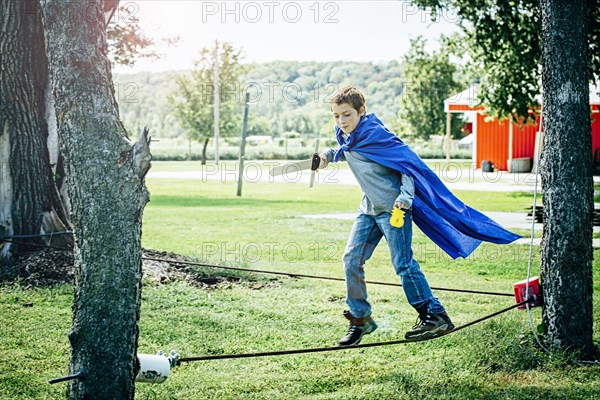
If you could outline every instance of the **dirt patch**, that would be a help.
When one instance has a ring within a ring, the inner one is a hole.
[[[17,282],[25,287],[47,287],[62,283],[72,283],[74,279],[73,255],[71,251],[51,249],[45,249],[20,255],[11,266],[3,266],[0,270],[0,283],[10,283]]]
[[[9,283],[18,283],[26,288],[43,287],[48,287],[64,283],[74,283],[75,273],[73,255],[71,251],[54,249],[45,249],[22,255],[10,266],[3,266],[0,270],[0,284]],[[194,286],[209,289],[234,284],[246,284],[253,289],[259,289],[278,286],[274,279],[268,282],[259,281],[251,275],[243,274],[243,278],[227,272],[213,269],[204,271],[201,266],[193,266],[169,262],[144,259],[142,263],[144,285],[159,285],[177,281],[186,282]],[[143,249],[143,258],[166,259],[174,261],[194,262],[193,259],[178,254],[160,251]]]
[[[167,259],[171,262],[144,259],[142,263],[143,277],[144,284],[153,284],[157,285],[164,284],[175,281],[184,281],[196,286],[204,288],[210,288],[221,287],[229,283],[238,283],[242,280],[238,277],[215,273],[215,270],[205,271],[199,266],[192,266],[185,264],[179,264],[172,261],[195,262],[191,258],[174,253],[152,250],[143,250],[143,257],[147,258],[162,259]]]

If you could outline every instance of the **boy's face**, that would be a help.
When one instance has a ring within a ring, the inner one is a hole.
[[[362,105],[359,111],[355,109],[348,103],[337,104],[333,103],[331,106],[331,108],[336,124],[341,128],[344,133],[349,134],[353,132],[358,124],[360,120],[361,116],[365,114],[365,107]]]

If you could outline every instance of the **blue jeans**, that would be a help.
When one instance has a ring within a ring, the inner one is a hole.
[[[352,315],[358,319],[371,315],[371,306],[368,300],[365,278],[364,264],[371,256],[381,238],[385,237],[388,243],[392,263],[398,276],[400,276],[405,294],[410,305],[418,310],[433,313],[443,313],[445,309],[438,299],[434,296],[424,275],[418,263],[413,257],[411,246],[412,240],[412,210],[405,210],[405,222],[402,228],[392,227],[389,222],[390,213],[385,212],[375,216],[360,213],[354,223],[343,257],[343,261],[347,291],[346,302]]]

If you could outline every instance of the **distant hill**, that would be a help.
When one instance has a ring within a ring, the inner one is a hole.
[[[240,88],[248,89],[255,104],[251,105],[249,128],[251,134],[281,136],[288,132],[328,137],[332,135],[333,120],[326,102],[328,96],[338,87],[351,84],[363,90],[366,96],[368,111],[375,112],[385,123],[390,123],[399,112],[399,100],[403,87],[403,81],[400,64],[395,61],[384,63],[350,62],[302,62],[274,61],[268,63],[248,64],[249,70]],[[178,89],[174,78],[189,71],[169,71],[156,73],[114,74],[114,81],[122,120],[132,136],[136,136],[143,126],[149,126],[154,137],[162,138],[182,137],[186,134],[174,118],[167,97]],[[239,95],[240,115],[242,119],[243,101]]]

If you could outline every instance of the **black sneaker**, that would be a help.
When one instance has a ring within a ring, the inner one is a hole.
[[[344,311],[344,316],[351,322],[345,336],[339,341],[339,346],[349,346],[359,344],[363,335],[368,334],[372,332],[377,328],[377,324],[375,322],[370,316],[362,318],[356,318],[348,311]]]
[[[419,315],[417,322],[410,331],[405,334],[405,338],[408,339],[422,340],[429,339],[447,334],[454,329],[454,326],[446,312],[439,314],[423,314]]]

